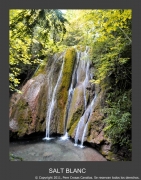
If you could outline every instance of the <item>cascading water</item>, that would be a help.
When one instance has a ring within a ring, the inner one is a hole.
[[[30,105],[33,114],[37,110],[37,114],[34,118],[30,131],[36,130],[38,132],[43,132],[45,128],[45,122],[46,124],[46,135],[44,140],[50,140],[51,134],[65,134],[59,139],[64,140],[68,140],[69,136],[75,139],[75,144],[73,145],[83,148],[83,144],[86,139],[89,124],[93,116],[91,116],[95,106],[96,94],[94,98],[94,94],[99,90],[96,85],[91,85],[89,81],[93,78],[93,71],[94,69],[88,56],[88,48],[83,52],[77,51],[77,54],[74,48],[74,51],[70,50],[68,54],[62,53],[57,54],[52,58],[48,59],[48,63],[45,67],[43,73],[39,76],[35,77],[35,79],[29,81],[27,85],[24,89],[26,106]],[[27,119],[31,114],[30,108],[25,111],[23,111],[23,115],[26,112],[28,113]],[[82,144],[77,145],[79,141]],[[26,94],[28,92],[27,89],[28,89],[30,93]],[[36,86],[36,81],[38,82]],[[12,118],[16,117],[14,115]],[[11,122],[15,122],[14,120]],[[34,85],[33,87],[32,82]]]
[[[77,72],[77,82],[82,82],[82,86],[84,95],[83,98],[84,96],[84,109],[86,110],[87,105],[87,101],[86,88],[89,82],[91,74],[90,76],[90,72],[89,70],[90,66],[90,60],[88,56],[88,51],[89,47],[86,47],[86,50],[84,52],[80,52],[79,64]]]
[[[61,138],[61,140],[65,140],[69,138],[68,135],[66,127],[67,127],[68,114],[72,98],[76,83],[77,83],[77,78],[76,77],[77,73],[77,69],[79,64],[80,57],[79,59],[80,55],[80,54],[81,53],[77,52],[76,65],[75,64],[74,69],[71,82],[70,89],[69,87],[68,99],[66,111],[65,122],[65,133]]]
[[[75,142],[74,146],[77,146],[78,144],[78,138],[80,130],[80,127],[81,129],[84,125],[84,114],[80,119],[79,123],[78,123],[75,137]]]
[[[79,84],[82,83],[83,94],[84,102],[84,111],[83,115],[80,119],[77,126],[75,138],[75,144],[73,145],[77,146],[78,144],[78,139],[80,140],[81,138],[81,146],[79,147],[83,147],[83,144],[89,118],[91,113],[92,105],[94,101],[93,99],[92,101],[88,107],[87,106],[88,100],[87,93],[86,89],[92,76],[92,72],[90,70],[90,60],[88,57],[88,47],[85,48],[87,49],[83,52],[79,52],[78,50],[75,63],[71,81],[70,87],[68,91],[68,98],[66,108],[66,113],[64,121],[64,135],[59,139],[63,140],[67,140],[69,138],[66,127],[67,129],[67,124],[69,111],[73,95],[75,87]],[[50,140],[50,125],[53,112],[54,114],[54,109],[56,102],[56,95],[59,85],[61,81],[63,68],[64,64],[64,61],[63,61],[59,75],[59,77],[54,88],[54,91],[52,86],[49,86],[48,95],[49,96],[51,100],[48,105],[49,108],[48,109],[46,115],[46,137],[43,139],[46,140]],[[52,83],[52,74],[50,73],[49,72],[48,85],[50,84],[50,80]],[[82,133],[83,131],[83,133],[80,139],[80,132]]]
[[[83,130],[82,138],[81,139],[81,143],[80,147],[83,147],[83,144],[86,131],[87,125],[89,121],[90,116],[94,108],[94,103],[96,99],[96,94],[95,96],[91,103],[87,108],[83,115],[80,119],[78,123],[75,137],[75,142],[74,146],[77,146],[78,145],[78,141],[81,131]]]
[[[86,88],[89,82],[89,74],[88,74],[90,63],[89,65],[89,61],[87,61],[86,68],[86,76],[84,81],[83,82],[84,96],[85,109],[86,111],[87,103],[86,90]]]
[[[51,139],[49,133],[50,135],[50,123],[53,111],[54,106],[56,101],[55,97],[57,90],[58,87],[62,76],[62,72],[64,64],[64,61],[63,61],[60,72],[59,77],[56,83],[52,96],[51,100],[48,107],[49,107],[46,115],[46,138],[45,136],[44,140],[50,140]],[[51,91],[50,90],[49,88],[49,95]],[[50,80],[50,75],[49,78]]]
[[[85,125],[84,130],[82,136],[81,143],[80,147],[82,148],[85,146],[83,146],[85,134],[86,134],[87,127],[89,122],[90,116],[90,115],[94,109],[94,106],[96,99],[97,96],[95,94],[95,96],[91,103],[88,107],[87,109],[89,113],[89,116],[86,124]]]
[[[75,144],[73,145],[77,146],[78,142],[78,139],[80,139],[80,132],[84,131],[85,129],[84,127],[89,117],[91,112],[90,109],[92,108],[90,108],[93,101],[91,103],[87,108],[87,94],[86,89],[92,76],[92,74],[90,70],[90,58],[89,60],[87,52],[88,52],[88,47],[86,47],[86,50],[82,53],[81,54],[81,59],[79,65],[78,71],[77,72],[77,76],[78,82],[82,82],[83,93],[84,101],[84,113],[82,117],[80,119],[77,126],[75,137]]]
[[[85,125],[82,137],[81,143],[80,147],[83,148],[84,146],[83,147],[84,138],[86,133],[88,122],[88,120],[86,124],[87,125]]]

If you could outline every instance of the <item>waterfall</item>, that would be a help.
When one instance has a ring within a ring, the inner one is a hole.
[[[78,145],[78,141],[80,133],[81,133],[80,129],[81,127],[81,129],[84,128],[81,140],[81,146],[80,144],[81,149],[83,146],[84,138],[86,133],[87,127],[90,117],[91,113],[93,112],[95,101],[97,96],[96,97],[96,94],[94,98],[88,107],[87,108],[83,115],[80,119],[78,123],[75,137],[75,142],[74,146],[77,146]],[[86,120],[86,125],[85,123]]]
[[[87,46],[85,51],[80,53],[80,59],[78,68],[77,73],[77,82],[82,82],[83,88],[82,86],[84,95],[83,98],[84,96],[84,109],[86,110],[87,105],[87,101],[86,88],[89,82],[90,78],[90,69],[89,71],[90,65],[90,59],[88,57],[88,49],[89,49]]]
[[[74,146],[77,146],[78,144],[78,138],[80,130],[80,127],[83,127],[84,123],[84,117],[83,115],[80,119],[79,123],[78,123],[75,137],[75,142]]]
[[[53,111],[54,106],[56,101],[55,98],[55,97],[57,90],[58,87],[62,76],[63,67],[64,65],[64,61],[63,61],[60,72],[59,76],[54,89],[51,100],[49,104],[48,109],[46,116],[46,138],[45,136],[44,140],[50,140],[51,139],[49,135],[50,131],[50,123]],[[49,77],[48,81],[50,79]],[[51,92],[50,90],[49,93]],[[52,88],[51,89],[52,91]]]
[[[89,122],[90,116],[90,114],[87,121],[87,122],[84,128],[84,130],[82,136],[81,143],[80,147],[82,148],[85,146],[83,146],[85,134],[86,134],[87,127]],[[95,94],[95,96],[88,108],[89,113],[91,114],[93,112],[94,108],[95,101],[97,96]]]
[[[77,146],[78,142],[78,140],[82,131],[86,131],[85,124],[87,121],[89,117],[91,112],[91,108],[93,101],[91,103],[87,108],[87,96],[86,87],[88,86],[90,78],[92,77],[92,73],[90,71],[90,59],[88,57],[88,53],[87,55],[88,49],[88,47],[86,47],[86,49],[82,54],[81,52],[81,57],[86,59],[81,59],[77,73],[77,81],[79,82],[83,81],[82,84],[83,91],[84,103],[84,113],[82,117],[80,119],[77,126],[76,130],[75,139],[75,144],[73,145]],[[84,77],[82,75],[82,71],[85,76]],[[85,135],[82,135],[83,139],[84,142],[84,138],[83,136]],[[82,80],[82,76],[83,78]],[[82,133],[84,134],[86,133]]]
[[[88,120],[86,124],[87,125],[85,125],[82,137],[81,143],[80,147],[83,148],[84,146],[83,147],[84,138],[86,133],[88,122]]]
[[[33,79],[29,80],[26,85],[22,89],[23,95],[12,102],[12,106],[10,110],[10,118],[16,120],[23,118],[31,120],[33,122],[26,128],[26,132],[21,132],[20,136],[29,133],[38,132],[42,132],[46,129],[44,140],[49,140],[52,133],[62,135],[61,139],[65,140],[69,138],[68,135],[75,139],[75,145],[77,145],[79,140],[81,143],[81,147],[83,147],[83,142],[85,141],[85,137],[87,133],[87,128],[90,121],[89,121],[93,107],[94,101],[94,90],[98,88],[90,84],[90,80],[93,76],[94,72],[93,73],[94,68],[91,63],[92,63],[88,56],[88,52],[89,48],[87,46],[84,52],[82,52],[73,48],[70,48],[62,53],[56,53],[53,57],[49,57],[47,61],[47,65],[41,68]],[[23,106],[23,111],[18,112],[16,109],[18,105]],[[25,112],[25,107],[27,109]]]
[[[86,73],[85,80],[83,82],[84,96],[84,101],[85,109],[86,111],[87,101],[86,92],[86,88],[89,82],[89,67],[90,65],[88,60],[86,63]]]
[[[87,127],[89,120],[90,115],[92,111],[93,103],[94,105],[95,97],[87,107],[88,101],[88,95],[86,89],[92,76],[92,72],[90,70],[90,60],[88,57],[88,47],[85,48],[87,49],[83,52],[81,52],[77,51],[77,55],[71,80],[70,86],[68,91],[68,95],[66,107],[66,113],[64,119],[64,135],[61,137],[60,138],[61,140],[65,140],[69,138],[68,136],[67,129],[68,116],[74,91],[75,87],[80,84],[82,84],[83,95],[84,101],[84,112],[77,125],[75,137],[75,144],[73,145],[77,146],[78,144],[78,140],[81,140],[81,147],[83,147],[84,138],[86,133]],[[59,76],[55,85],[54,90],[53,87],[49,85],[52,83],[52,74],[53,73],[49,72],[48,79],[48,83],[49,87],[48,92],[48,97],[52,98],[51,99],[49,102],[46,115],[46,137],[43,139],[47,140],[51,139],[50,136],[50,125],[52,116],[54,112],[54,108],[56,103],[56,99],[55,99],[58,88],[61,81],[63,68],[64,64],[64,59],[63,61],[59,75]],[[55,58],[56,61],[57,59],[57,57],[53,57]],[[63,57],[62,55],[61,59]],[[83,134],[80,133],[84,132],[83,133]]]
[[[87,121],[90,116],[91,110],[90,112],[91,108],[90,110],[90,104],[88,107],[81,118],[80,119],[77,126],[75,138],[75,142],[74,146],[77,146],[78,145],[78,141],[79,137],[81,134],[81,133],[85,126],[85,122]],[[83,138],[83,135],[82,136]]]
[[[69,110],[72,98],[76,83],[77,83],[77,79],[76,74],[77,76],[77,70],[79,63],[80,58],[78,57],[80,57],[80,53],[78,52],[77,51],[77,56],[76,63],[74,67],[72,78],[69,90],[68,97],[67,105],[66,109],[65,124],[65,134],[60,138],[63,140],[64,140],[68,139],[68,135],[66,127],[67,127],[67,123]]]
[[[59,139],[63,140],[67,140],[69,137],[67,131],[66,132],[64,136],[60,136],[62,137]]]

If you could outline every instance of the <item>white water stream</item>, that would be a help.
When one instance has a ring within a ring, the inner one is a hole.
[[[61,67],[61,70],[59,76],[59,77],[55,86],[51,100],[51,102],[50,102],[46,117],[46,138],[45,136],[44,140],[50,140],[51,139],[50,136],[50,123],[52,115],[52,111],[53,113],[54,111],[53,112],[54,106],[56,102],[55,96],[57,91],[57,89],[59,85],[60,81],[62,77],[62,73],[64,64],[64,60]]]
[[[93,109],[94,101],[95,103],[96,95],[89,105],[86,104],[88,104],[87,93],[86,89],[92,76],[92,72],[90,70],[90,60],[88,56],[88,47],[85,48],[87,49],[83,52],[77,52],[76,62],[75,63],[71,82],[70,87],[68,91],[68,99],[66,109],[66,115],[64,121],[65,122],[64,127],[64,135],[59,139],[63,140],[67,140],[69,138],[68,135],[66,127],[67,127],[68,115],[69,110],[73,95],[74,90],[77,84],[82,83],[83,92],[84,102],[84,111],[83,115],[80,119],[77,126],[75,137],[75,144],[73,145],[77,146],[78,144],[78,140],[81,140],[81,144],[80,146],[82,149],[85,136],[87,129],[87,127],[89,120],[90,115]],[[49,140],[53,138],[50,138],[50,125],[52,116],[54,112],[54,108],[56,103],[56,99],[55,99],[59,84],[60,84],[62,78],[62,74],[64,63],[64,61],[63,61],[59,75],[58,79],[54,88],[51,86],[50,85],[52,81],[52,75],[53,74],[49,73],[48,84],[49,86],[48,95],[50,98],[51,99],[48,105],[46,116],[46,137],[43,139],[45,140]],[[57,60],[56,56],[55,59]]]
[[[90,116],[94,109],[94,105],[96,98],[96,94],[94,98],[88,107],[87,108],[83,115],[80,119],[77,126],[75,137],[75,142],[74,146],[78,146],[78,140],[82,133],[81,142],[81,146],[80,144],[81,149],[83,147],[84,139],[86,133],[87,127],[90,117]],[[83,133],[81,132],[83,129]]]

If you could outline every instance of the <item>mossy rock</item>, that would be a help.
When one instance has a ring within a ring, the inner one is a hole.
[[[75,121],[71,127],[68,132],[68,135],[72,137],[73,139],[75,135],[75,132],[77,125],[78,124],[80,119],[79,119]]]
[[[46,120],[47,102],[47,88],[46,84],[43,84],[41,88],[40,87],[40,91],[38,99],[38,103],[36,109],[37,113],[36,118],[37,123],[36,126],[36,132],[40,131],[44,131],[46,127],[46,123],[44,123]]]
[[[46,72],[47,60],[44,60],[38,67],[33,76],[34,77],[38,76],[40,74],[45,74]]]
[[[28,131],[28,127],[29,125],[32,121],[32,116],[30,108],[29,109],[28,104],[25,99],[21,98],[18,102],[15,107],[16,109],[16,111],[14,117],[17,120],[18,124],[18,136],[21,137],[27,133]]]
[[[71,83],[72,75],[76,58],[76,52],[74,48],[69,48],[66,52],[64,59],[64,64],[62,74],[62,78],[57,95],[57,110],[58,120],[57,133],[63,134],[64,132],[65,126],[64,128],[65,120],[66,107],[68,96],[68,91]]]
[[[117,155],[112,152],[110,150],[107,155],[105,157],[107,160],[112,161],[119,161],[117,156],[115,156]]]
[[[23,86],[22,91],[23,92],[20,96],[19,100],[14,103],[16,104],[13,104],[12,109],[10,115],[10,120],[12,120],[12,119],[17,122],[17,125],[18,127],[16,131],[17,132],[17,136],[22,137],[27,134],[27,135],[32,133],[45,130],[45,124],[43,127],[43,121],[45,121],[46,111],[47,96],[46,91],[46,85],[44,85],[45,81],[45,76],[43,75],[39,75],[31,79]],[[15,132],[14,129],[11,128],[11,132]]]
[[[84,111],[84,102],[83,93],[82,84],[81,84],[75,88],[72,99],[70,106],[70,108],[68,116],[68,122],[67,127],[68,131],[69,131],[71,127],[75,122],[76,121],[81,118],[82,115]]]
[[[9,157],[10,161],[23,161],[23,158],[22,158],[18,156],[13,155],[15,154],[10,153],[9,152]]]
[[[77,44],[76,49],[82,52],[84,52],[86,50],[86,46],[78,45]]]

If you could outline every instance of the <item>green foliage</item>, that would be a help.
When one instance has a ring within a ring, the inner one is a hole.
[[[107,114],[107,118],[104,121],[106,122],[106,126],[104,130],[106,134],[107,137],[109,137],[113,144],[119,144],[120,146],[124,146],[128,148],[128,150],[131,150],[131,91],[125,92],[122,95],[118,92],[116,91],[112,93],[110,93],[108,94],[107,101],[106,100],[108,107],[104,109],[105,113]],[[120,95],[118,95],[119,93]]]
[[[9,153],[9,157],[10,161],[23,161],[23,158],[13,155],[15,154]]]
[[[122,89],[126,89],[131,83],[131,46],[127,44],[123,41],[125,40],[120,37],[116,38],[108,38],[103,42],[96,42],[94,46],[93,45],[92,56],[93,62],[96,69],[95,77],[93,81],[92,82],[99,84],[102,86],[110,86],[111,83],[112,85],[113,83],[115,87],[120,86],[118,87]],[[109,80],[111,81],[109,85]],[[128,49],[128,53],[127,51]]]
[[[83,23],[82,17],[84,13],[84,11],[82,10],[67,10],[65,17],[66,17],[69,23],[66,26],[67,31],[64,37],[63,43],[67,46],[74,46],[79,44],[81,45],[85,44],[84,41],[88,41],[86,39],[88,39],[88,36],[85,38],[86,32],[88,32],[88,28],[86,22],[84,26]]]
[[[10,67],[9,78],[10,83],[9,85],[11,92],[17,89],[20,83],[21,74],[27,75],[29,79],[33,73],[36,69],[38,65],[48,54],[58,50],[57,45],[61,42],[65,32],[66,32],[65,26],[64,24],[66,21],[61,12],[62,11],[49,9],[48,10],[44,9],[33,9],[17,10],[11,9],[9,12],[9,29],[10,27],[9,34],[9,63]]]
[[[33,76],[33,77],[37,76],[41,73],[44,74],[45,73],[45,69],[47,62],[48,61],[44,60],[43,61],[37,68]]]
[[[94,79],[90,82],[97,84],[99,84],[102,90],[107,92],[107,97],[105,103],[106,107],[104,110],[106,116],[105,123],[105,134],[112,142],[114,144],[131,149],[131,72],[131,48],[132,42],[131,38],[132,36],[131,27],[132,11],[129,9],[117,9],[93,10],[68,10],[66,16],[71,25],[67,27],[68,33],[65,37],[65,41],[67,45],[86,45],[90,46],[90,53],[94,68]]]
[[[92,17],[95,17],[95,22],[94,20],[96,34],[93,39],[93,44],[91,44],[91,56],[95,70],[94,78],[91,82],[99,84],[102,89],[107,91],[106,106],[104,110],[106,116],[105,123],[105,134],[110,140],[114,145],[117,144],[121,147],[125,147],[129,150],[131,150],[131,72],[131,43],[132,45],[131,36],[131,10],[98,10],[96,11],[90,10],[86,16],[87,20],[92,20]]]

